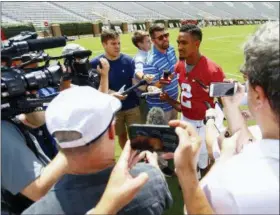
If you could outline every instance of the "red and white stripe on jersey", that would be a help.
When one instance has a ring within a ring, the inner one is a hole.
[[[211,82],[222,82],[225,77],[221,67],[206,57],[202,56],[199,61],[188,74],[186,70],[186,65],[185,61],[178,61],[175,66],[175,71],[178,76],[178,81],[181,88],[181,97],[180,95],[182,113],[184,116],[192,120],[203,120],[205,117],[205,113],[207,108],[204,102],[206,101],[209,102],[212,107],[214,107],[214,103],[213,98],[210,98],[208,91],[203,88],[198,82],[200,82],[209,87]]]

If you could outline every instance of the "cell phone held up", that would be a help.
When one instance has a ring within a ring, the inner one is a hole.
[[[147,125],[137,124],[133,124],[129,126],[129,136],[131,144],[132,149],[142,151],[149,150],[147,151],[166,152],[173,152],[175,151],[177,147],[179,142],[179,138],[175,132],[175,128],[167,126],[168,125]]]
[[[171,83],[171,77],[170,79],[171,73],[169,70],[164,70],[163,73],[163,75],[160,79],[160,84],[166,84],[167,85]]]
[[[237,89],[237,82],[232,83],[224,82],[215,82],[210,84],[209,95],[209,97],[219,97],[232,96],[236,93]]]

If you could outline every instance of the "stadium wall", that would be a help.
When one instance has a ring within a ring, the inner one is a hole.
[[[43,37],[56,36],[66,35],[67,36],[77,36],[90,35],[94,37],[99,36],[103,28],[120,29],[122,33],[129,33],[128,23],[116,22],[110,23],[110,26],[106,26],[101,22],[96,23],[86,22],[72,22],[70,23],[52,23],[42,31],[38,31],[38,34]],[[179,27],[184,24],[189,23],[200,25],[201,27],[214,26],[239,25],[245,25],[260,24],[269,21],[265,19],[251,20],[232,19],[234,20],[155,20],[153,23],[160,23],[164,24],[166,28],[174,28]],[[32,23],[27,23],[23,24],[2,25],[1,30],[1,34],[4,38],[8,39],[14,36],[19,34],[23,31],[36,31],[36,30]],[[143,27],[144,25],[147,31],[148,30],[152,22],[146,21],[136,22],[129,23],[133,25],[133,30],[144,30]]]

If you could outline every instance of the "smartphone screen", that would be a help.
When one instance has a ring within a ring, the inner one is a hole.
[[[218,97],[229,96],[233,96],[235,94],[237,86],[236,83],[226,83],[223,82],[219,83],[211,83],[210,85],[209,96],[212,97]]]
[[[178,146],[179,140],[177,135],[175,132],[175,128],[163,125],[150,125],[134,124],[129,126],[129,136],[131,143],[131,145],[132,149],[136,150],[145,151],[145,150],[161,152],[173,152],[175,151],[177,146]]]

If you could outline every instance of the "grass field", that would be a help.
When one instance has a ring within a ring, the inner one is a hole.
[[[256,30],[257,26],[252,26],[235,26],[211,27],[203,28],[203,40],[201,46],[201,52],[208,57],[221,66],[227,77],[241,81],[243,80],[242,76],[239,72],[239,69],[243,62],[243,57],[242,46],[250,34],[251,34]],[[176,215],[183,214],[183,201],[181,193],[179,189],[177,177],[167,179],[171,191],[173,196],[174,203],[172,208],[165,212],[165,215]],[[102,44],[101,46],[100,38],[95,38],[91,37],[77,40],[73,42],[81,45],[87,49],[91,50],[93,53],[92,58],[103,53]],[[137,49],[133,45],[131,41],[131,34],[121,35],[121,47],[122,52],[132,56],[136,55]],[[176,50],[176,40],[178,33],[178,29],[169,30],[170,34],[170,43]],[[52,56],[56,56],[61,54],[62,47],[56,49],[46,50]],[[116,144],[116,158],[118,158],[121,151],[119,144]],[[177,57],[179,53],[176,51]]]

